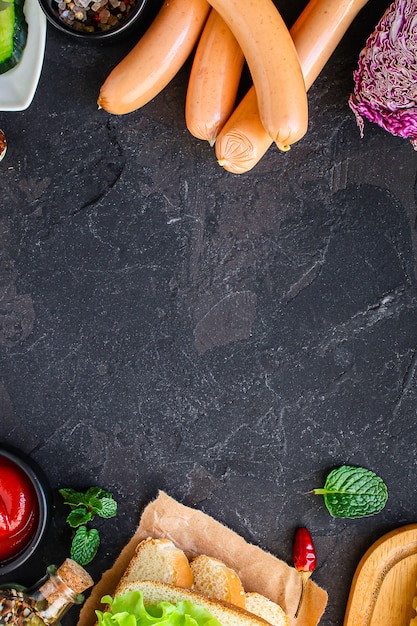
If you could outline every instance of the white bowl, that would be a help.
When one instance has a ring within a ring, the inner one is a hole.
[[[46,18],[39,5],[38,0],[25,0],[24,11],[28,27],[28,33],[27,42],[21,58],[18,64],[6,73],[0,75],[0,111],[19,111],[27,109],[32,102],[39,80],[43,64],[46,36]]]

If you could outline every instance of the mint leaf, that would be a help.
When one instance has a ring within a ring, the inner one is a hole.
[[[102,508],[102,500],[99,498],[94,497],[90,497],[89,499],[88,508],[95,513],[98,513]]]
[[[72,559],[82,566],[84,566],[93,560],[97,552],[100,542],[99,532],[94,528],[87,530],[86,526],[79,526],[72,541],[70,555]]]
[[[359,518],[373,515],[381,511],[384,507],[388,498],[387,488],[383,480],[372,471],[362,467],[344,465],[331,471],[327,477],[324,488],[314,489],[313,493],[323,496],[326,507],[333,517],[342,518]]]
[[[115,500],[111,497],[107,498],[103,498],[101,501],[101,508],[96,510],[97,515],[103,518],[110,518],[115,516],[117,512],[117,504]]]
[[[67,517],[67,523],[73,528],[77,528],[71,547],[71,557],[80,564],[84,565],[92,560],[96,554],[100,543],[99,531],[95,529],[87,530],[87,525],[97,515],[102,518],[109,518],[115,516],[117,511],[117,503],[109,492],[97,486],[89,487],[86,492],[82,492],[69,488],[58,489],[65,502],[72,510]]]
[[[80,508],[73,509],[67,517],[67,521],[69,525],[73,528],[75,528],[81,525],[85,525],[89,521],[93,519],[94,515],[91,511],[87,511],[84,507]]]
[[[95,498],[99,499],[107,497],[112,497],[110,493],[101,488],[96,486],[97,487],[91,487],[86,491],[85,496],[87,500],[87,501],[93,498]]]
[[[58,490],[60,494],[64,498],[64,503],[72,507],[72,508],[80,506],[80,505],[87,506],[88,502],[88,499],[85,494],[76,490],[72,489],[63,488]]]

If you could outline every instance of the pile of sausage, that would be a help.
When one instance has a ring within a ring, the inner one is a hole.
[[[311,0],[289,30],[272,0],[164,0],[163,5],[149,28],[134,47],[111,72],[101,87],[98,99],[99,107],[113,114],[124,114],[137,110],[155,97],[174,77],[194,50],[185,103],[185,122],[188,129],[196,138],[207,140],[214,148],[218,163],[228,171],[237,174],[247,172],[255,166],[274,142],[280,150],[287,150],[305,135],[308,125],[307,91],[319,74],[351,23],[367,0]],[[245,60],[254,84],[237,105],[236,100]]]

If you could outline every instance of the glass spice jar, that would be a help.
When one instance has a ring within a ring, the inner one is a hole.
[[[6,625],[19,626],[59,626],[60,619],[74,604],[81,604],[84,600],[83,592],[94,584],[89,574],[79,565],[71,559],[66,559],[62,565],[57,568],[52,565],[48,567],[46,576],[32,587],[28,589],[16,584],[9,584],[0,586],[0,626]]]

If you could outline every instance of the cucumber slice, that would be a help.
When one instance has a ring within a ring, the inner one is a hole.
[[[20,60],[27,41],[27,35],[28,29],[23,10],[24,0],[0,0],[0,74],[5,73],[17,65]]]
[[[13,40],[15,17],[15,11],[14,4],[10,4],[9,6],[0,12],[0,65],[12,55],[14,45]]]

